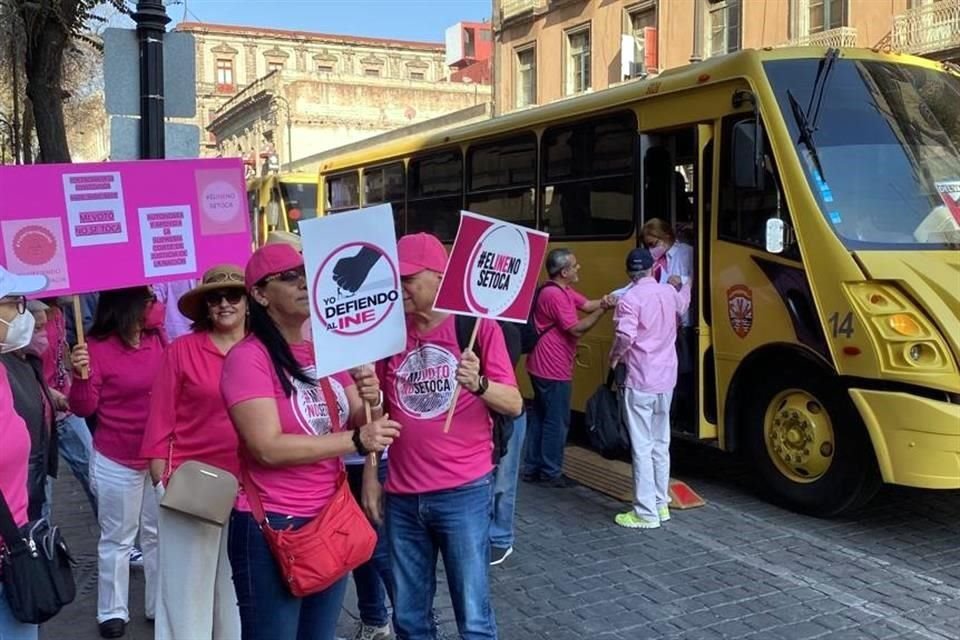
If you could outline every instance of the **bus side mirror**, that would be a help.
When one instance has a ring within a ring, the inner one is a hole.
[[[273,200],[267,203],[266,210],[267,224],[271,227],[275,227],[278,225],[280,217],[280,205],[278,201]]]
[[[765,171],[764,160],[764,137],[763,130],[758,118],[748,120],[743,120],[734,125],[732,134],[733,176],[735,187],[739,189],[758,191],[764,190]]]
[[[779,218],[769,218],[766,223],[766,238],[765,247],[767,252],[775,254],[779,254],[784,251],[785,243],[785,225],[783,220]]]

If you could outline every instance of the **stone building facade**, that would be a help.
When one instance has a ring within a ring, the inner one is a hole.
[[[480,85],[448,82],[449,70],[445,63],[445,44],[380,39],[261,28],[182,22],[176,30],[191,32],[196,37],[198,111],[195,121],[206,133],[200,153],[207,155],[244,155],[257,163],[262,156],[273,153],[283,163],[398,127],[425,120],[490,100],[490,87]]]

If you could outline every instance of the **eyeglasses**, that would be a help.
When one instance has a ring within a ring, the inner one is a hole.
[[[244,275],[233,272],[216,272],[204,279],[203,284],[215,284],[227,282],[231,282],[244,283]]]
[[[264,280],[265,283],[275,280],[288,284],[297,283],[301,280],[306,280],[305,268],[301,268],[288,270],[277,274],[268,276]]]
[[[11,297],[0,299],[0,304],[15,304],[16,306],[17,313],[23,315],[27,310],[27,300],[25,296],[11,296]]]
[[[204,299],[207,305],[212,307],[220,305],[225,298],[228,304],[235,305],[239,303],[244,296],[244,291],[233,289],[212,291],[205,294]]]

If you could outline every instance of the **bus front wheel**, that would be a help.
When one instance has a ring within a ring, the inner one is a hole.
[[[745,413],[745,446],[763,485],[777,501],[794,510],[821,517],[830,517],[865,504],[879,488],[880,480],[871,444],[858,414],[835,377],[804,367],[782,369],[779,373],[754,378],[754,387],[749,396]]]

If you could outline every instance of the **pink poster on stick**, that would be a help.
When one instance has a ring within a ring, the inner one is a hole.
[[[43,295],[70,295],[200,277],[209,267],[226,263],[244,267],[251,253],[252,242],[245,195],[244,173],[241,159],[157,160],[115,163],[0,166],[0,259],[1,264],[15,273],[46,274],[51,283]]]
[[[527,322],[549,238],[545,233],[462,210],[459,229],[449,257],[447,267],[434,306],[438,311],[523,323]]]

